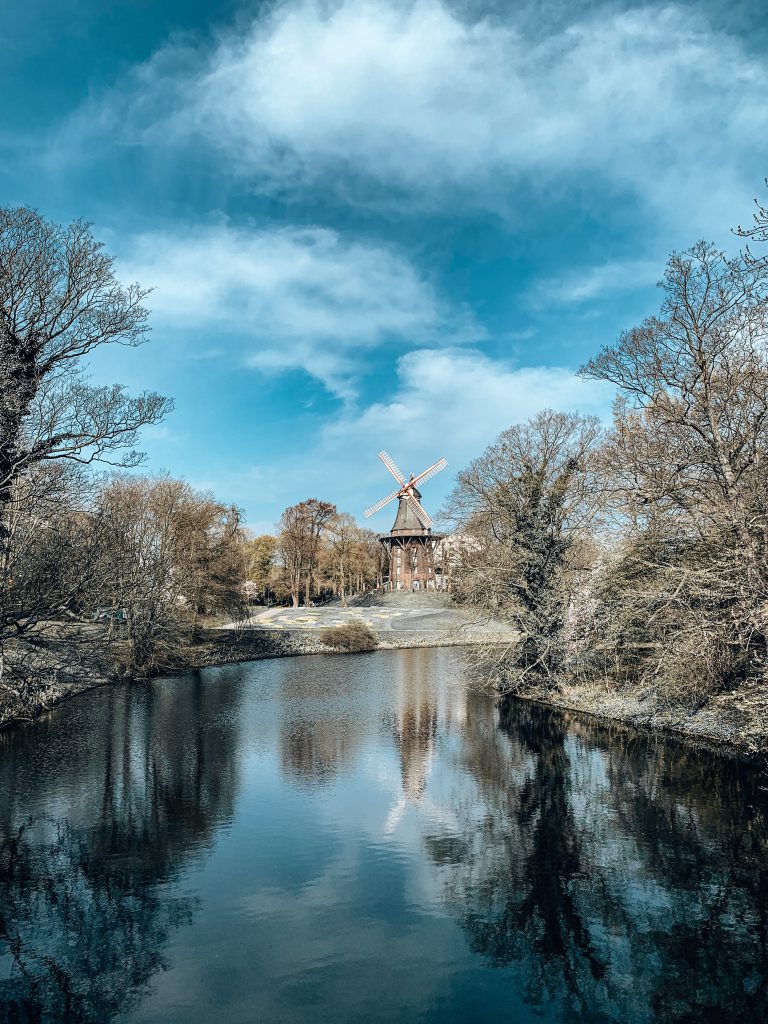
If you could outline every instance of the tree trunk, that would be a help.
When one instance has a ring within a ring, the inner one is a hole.
[[[8,520],[8,512],[12,501],[14,485],[19,472],[21,457],[22,427],[24,419],[29,412],[37,387],[34,358],[32,352],[25,352],[21,341],[6,330],[0,330],[0,364],[5,371],[6,382],[0,395],[0,569],[2,580],[6,582],[10,559],[11,532]]]

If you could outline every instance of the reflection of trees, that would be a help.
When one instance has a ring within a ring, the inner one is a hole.
[[[427,841],[447,881],[447,892],[467,931],[472,947],[495,963],[519,970],[530,1001],[555,1004],[557,1020],[753,1021],[768,1018],[768,855],[765,826],[765,799],[747,770],[666,742],[656,746],[637,736],[570,724],[567,717],[516,702],[501,710],[500,728],[490,737],[488,704],[469,701],[462,765],[474,773],[483,813],[474,805],[462,820],[460,857],[444,858],[438,836]]]
[[[664,886],[668,902],[665,913],[651,921],[651,942],[661,970],[648,998],[658,1018],[666,1021],[721,1020],[750,1022],[768,1019],[768,805],[756,774],[740,765],[671,741],[658,744],[649,757],[649,745],[622,732],[609,739],[606,730],[592,729],[591,743],[609,744],[606,760],[607,801],[623,835],[647,837],[640,850],[643,880]]]
[[[281,711],[283,716],[280,723],[279,744],[280,761],[283,772],[302,787],[330,784],[337,775],[351,764],[362,739],[362,723],[357,704],[359,698],[355,670],[356,658],[334,660],[342,663],[334,672],[308,672],[306,659],[288,660],[281,674]],[[344,699],[350,702],[348,710],[344,709]]]
[[[0,983],[0,1021],[106,1022],[128,1008],[164,964],[164,948],[172,931],[191,917],[195,900],[174,894],[168,884],[193,852],[209,842],[217,825],[231,815],[236,787],[236,732],[237,674],[210,686],[188,679],[153,687],[127,687],[104,693],[87,706],[79,702],[61,709],[55,720],[6,738],[0,768],[0,821],[0,952],[11,969]],[[91,713],[84,723],[76,717],[76,711]]]
[[[154,878],[145,878],[142,872],[103,870],[100,859],[94,859],[86,836],[63,822],[36,818],[5,835],[0,845],[3,892],[0,908],[0,939],[13,965],[9,979],[0,983],[0,1019],[10,1021],[41,1021],[106,1022],[125,1009],[164,964],[163,949],[171,930],[191,917],[191,900],[158,895]]]
[[[333,780],[342,768],[349,764],[358,745],[357,737],[350,732],[350,723],[346,720],[340,720],[327,716],[314,721],[300,719],[284,721],[280,738],[280,754],[282,767],[295,781],[304,785],[325,784]]]
[[[522,899],[514,905],[512,919],[505,923],[504,933],[509,934],[510,927],[533,936],[532,948],[544,965],[557,964],[568,992],[579,996],[579,1003],[583,1003],[585,986],[605,975],[605,964],[597,952],[579,909],[573,881],[582,872],[583,862],[581,837],[575,822],[570,799],[571,782],[568,757],[564,744],[564,727],[555,716],[535,728],[529,716],[519,722],[518,731],[533,757],[533,772],[526,777],[520,792],[517,816],[524,852],[523,868],[527,885]],[[507,950],[502,937],[500,944],[497,936],[488,950],[497,961],[504,960]]]
[[[606,962],[585,921],[576,882],[583,871],[582,838],[575,820],[570,797],[571,782],[563,723],[555,716],[541,722],[533,716],[520,716],[513,731],[509,730],[516,751],[511,760],[519,766],[515,786],[509,774],[510,760],[503,743],[491,743],[497,752],[497,772],[494,778],[487,754],[482,763],[483,794],[492,789],[491,820],[485,818],[475,846],[482,846],[483,872],[472,885],[463,915],[473,948],[499,965],[522,962],[525,970],[525,986],[532,1000],[560,998],[564,1015],[571,1013],[578,1018],[588,1006],[597,1021],[603,1000],[591,998],[606,975]],[[465,895],[460,887],[453,895],[463,900]],[[482,711],[479,701],[474,710]]]

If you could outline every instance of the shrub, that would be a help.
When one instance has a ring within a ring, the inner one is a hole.
[[[680,630],[675,638],[675,649],[667,652],[662,667],[663,675],[660,696],[662,702],[692,712],[706,705],[711,698],[722,692],[733,689],[749,678],[756,666],[752,661],[754,654],[747,645],[736,642],[719,623],[703,623],[700,629]]]
[[[377,638],[370,628],[361,622],[350,622],[345,624],[324,629],[320,635],[320,641],[325,645],[339,651],[353,652],[370,651],[375,650],[378,645]]]

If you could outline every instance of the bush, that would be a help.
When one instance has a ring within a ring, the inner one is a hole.
[[[351,622],[339,626],[329,627],[323,630],[320,635],[320,641],[325,645],[335,650],[350,652],[372,651],[376,649],[378,645],[377,638],[370,628],[361,622]]]
[[[725,629],[719,628],[717,623],[710,623],[707,630],[702,622],[702,628],[686,632],[680,631],[676,638],[674,650],[669,651],[662,666],[663,676],[660,694],[662,701],[692,712],[706,705],[709,700],[720,693],[734,689],[749,678],[754,667],[751,663],[753,653],[746,644],[734,642]]]

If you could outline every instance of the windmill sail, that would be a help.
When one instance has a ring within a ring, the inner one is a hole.
[[[407,506],[424,529],[431,530],[433,522],[420,503],[421,494],[416,488],[417,484],[431,479],[449,465],[443,457],[416,477],[412,474],[408,479],[396,464],[387,451],[383,450],[378,453],[381,460],[398,483],[400,487],[364,510],[363,515],[367,518],[373,515],[395,498],[399,498],[401,503],[396,526],[398,532],[403,532],[404,522],[400,520],[403,509]]]
[[[431,479],[447,467],[448,464],[444,457],[437,462],[411,481],[410,480],[411,485],[414,485],[425,482]]]
[[[385,451],[380,451],[379,457],[401,486],[405,484],[405,476],[388,453]]]
[[[412,494],[408,493],[405,497],[412,510],[423,526],[429,529],[433,526],[433,522],[429,516],[425,511],[419,502]]]
[[[368,518],[400,494],[400,490],[395,490],[375,503],[371,506],[364,510],[363,515]]]

